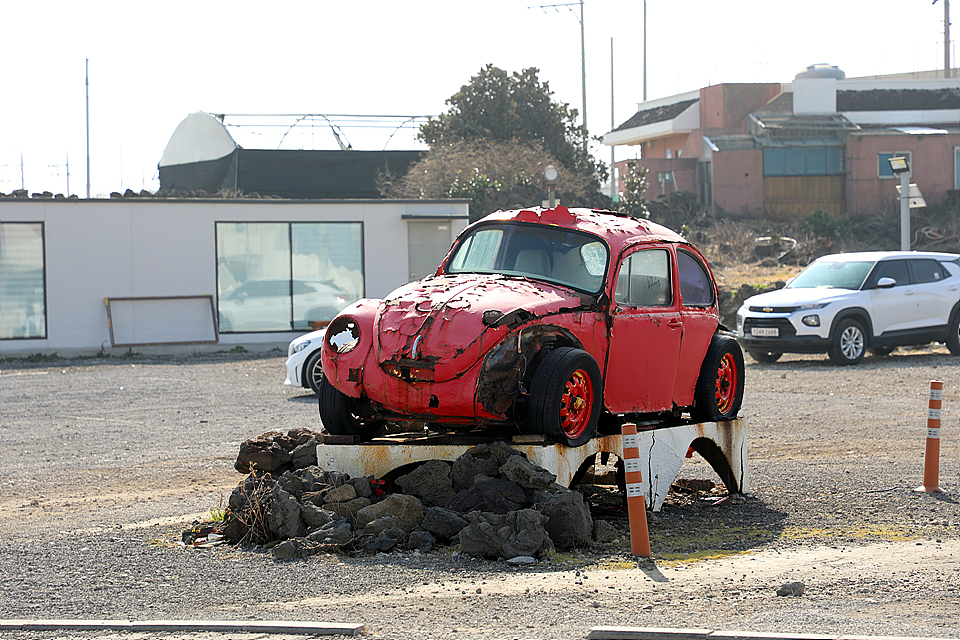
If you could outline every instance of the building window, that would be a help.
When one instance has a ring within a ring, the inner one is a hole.
[[[362,223],[217,223],[217,264],[219,329],[220,333],[241,332],[309,330],[331,320],[339,311],[364,296]]]
[[[843,175],[843,149],[839,147],[774,147],[763,149],[764,176],[768,177],[777,176],[800,176]]]
[[[954,147],[954,176],[955,180],[954,185],[954,189],[960,189],[960,147]]]
[[[892,178],[896,177],[890,167],[889,159],[893,157],[907,157],[908,166],[912,166],[912,153],[908,151],[896,151],[894,152],[884,152],[878,153],[878,176],[881,178]]]
[[[0,339],[46,339],[44,228],[42,223],[0,223]]]

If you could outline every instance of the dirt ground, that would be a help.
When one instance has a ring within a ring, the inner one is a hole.
[[[955,431],[960,417],[960,367],[944,347],[934,346],[865,359],[858,367],[835,367],[823,356],[786,356],[774,365],[748,362],[744,414],[749,426],[750,494],[729,497],[722,491],[671,495],[661,512],[649,514],[653,561],[642,562],[630,555],[623,514],[604,489],[594,501],[594,517],[609,519],[624,534],[613,544],[554,555],[527,569],[460,556],[455,549],[361,557],[331,555],[280,563],[258,548],[182,549],[175,544],[184,528],[222,504],[241,477],[232,467],[241,441],[269,430],[319,426],[315,397],[306,391],[283,386],[283,355],[231,354],[0,362],[0,599],[0,618],[199,619],[315,620],[364,623],[371,638],[584,638],[594,626],[691,627],[726,630],[960,638],[960,452]],[[945,382],[939,495],[914,492],[922,479],[928,384],[935,378]],[[696,455],[685,464],[680,478],[719,479]],[[775,590],[793,580],[805,584],[802,596],[778,596]],[[42,638],[65,635],[19,632],[9,637]]]

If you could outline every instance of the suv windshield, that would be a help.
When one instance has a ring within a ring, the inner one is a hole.
[[[597,237],[556,227],[543,225],[508,223],[479,226],[461,239],[447,267],[447,273],[479,273],[526,277],[551,282],[594,293],[602,288],[608,260],[608,248]]]
[[[818,261],[806,267],[786,288],[836,288],[856,290],[860,288],[875,262],[871,261]]]

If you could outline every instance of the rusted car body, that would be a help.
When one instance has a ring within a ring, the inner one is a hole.
[[[374,438],[389,421],[419,421],[468,428],[498,425],[528,433],[540,433],[574,447],[586,443],[600,429],[619,427],[621,417],[677,422],[685,413],[702,422],[736,418],[743,394],[743,356],[735,339],[720,326],[715,281],[703,255],[677,233],[654,223],[604,211],[558,207],[495,212],[463,231],[435,275],[402,286],[382,300],[363,299],[344,309],[328,326],[322,353],[324,378],[320,395],[320,416],[328,432]]]

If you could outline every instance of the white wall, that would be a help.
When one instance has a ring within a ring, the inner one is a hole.
[[[460,200],[426,201],[392,200],[307,201],[130,199],[104,200],[0,200],[0,222],[44,222],[47,311],[47,338],[43,340],[0,340],[0,356],[55,352],[66,356],[103,351],[112,352],[104,298],[209,295],[217,296],[215,229],[216,222],[282,222],[319,221],[363,223],[365,289],[366,297],[382,297],[407,280],[407,223],[402,216],[427,216],[451,219],[457,234],[467,224],[468,202]],[[241,344],[250,349],[284,347],[302,331],[280,333],[221,335],[219,346],[186,345],[134,349],[139,352],[225,349]]]

